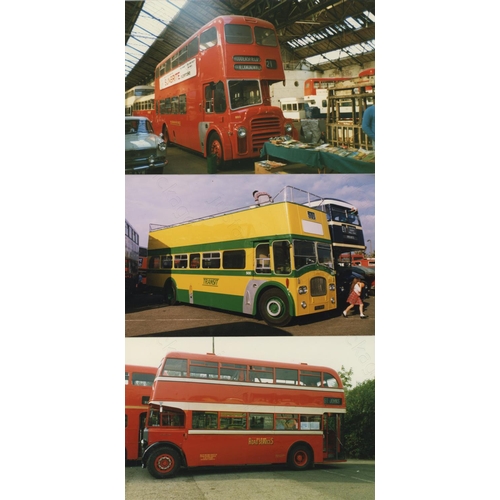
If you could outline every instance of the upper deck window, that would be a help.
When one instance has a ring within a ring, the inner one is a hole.
[[[155,378],[155,374],[141,373],[133,373],[132,376],[132,385],[145,386],[152,386]]]
[[[278,44],[276,36],[274,31],[270,29],[266,28],[256,27],[255,30],[255,38],[258,45],[275,47],[279,45]]]
[[[217,45],[217,33],[215,27],[212,27],[200,34],[199,50],[202,51]]]
[[[246,25],[228,24],[224,26],[226,42],[230,44],[252,44],[253,40],[251,27]]]
[[[187,360],[185,359],[167,358],[163,371],[163,376],[182,377],[187,376]]]

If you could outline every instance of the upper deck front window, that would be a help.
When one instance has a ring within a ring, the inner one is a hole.
[[[279,45],[278,44],[275,32],[271,29],[258,27],[255,27],[255,38],[258,45],[275,47]]]
[[[253,40],[251,27],[247,25],[229,24],[224,26],[226,42],[230,44],[252,44]]]
[[[260,84],[258,80],[233,80],[229,82],[229,92],[231,109],[235,109],[262,104],[262,96],[260,88]]]

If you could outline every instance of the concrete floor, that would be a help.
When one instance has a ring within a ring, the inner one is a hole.
[[[177,146],[170,145],[167,150],[168,165],[164,167],[163,174],[208,174],[208,160],[201,155],[187,150]],[[230,162],[217,171],[217,174],[255,174],[255,162],[260,159],[252,159],[250,160],[240,160]],[[299,174],[304,173],[318,173],[317,169],[303,164],[288,164],[282,172]],[[285,161],[277,159],[277,161],[283,162]]]

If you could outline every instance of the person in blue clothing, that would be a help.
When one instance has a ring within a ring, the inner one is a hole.
[[[371,139],[373,146],[374,151],[375,149],[375,104],[367,108],[363,115],[362,122],[362,128],[364,132]]]

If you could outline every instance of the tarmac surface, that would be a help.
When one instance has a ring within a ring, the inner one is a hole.
[[[136,295],[126,302],[125,315],[125,337],[156,336],[240,336],[256,335],[269,336],[282,336],[305,335],[314,336],[333,335],[337,336],[356,335],[375,335],[375,295],[370,295],[364,299],[366,319],[361,319],[358,312],[352,310],[348,318],[342,317],[342,307],[335,311],[315,314],[299,318],[293,318],[286,327],[273,327],[268,325],[261,319],[241,314],[227,312],[199,306],[184,304],[166,305],[161,294],[145,292]]]

